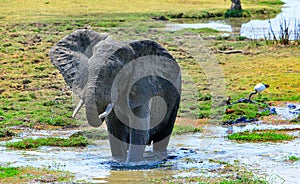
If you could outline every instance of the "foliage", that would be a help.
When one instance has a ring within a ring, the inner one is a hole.
[[[2,128],[4,129],[0,128],[0,138],[6,137],[10,137],[15,136],[15,133],[10,130],[6,128]]]
[[[252,131],[253,132],[248,131],[236,133],[228,135],[228,138],[231,140],[243,141],[254,142],[269,142],[269,141],[273,142],[293,140],[295,137],[292,136],[285,133],[275,133],[275,132],[271,130],[266,132]]]
[[[83,130],[79,132],[78,131],[78,135],[82,135],[88,138],[89,139],[108,139],[108,134],[107,130],[103,129],[102,129],[96,128],[98,129],[93,129]]]
[[[20,170],[18,168],[14,167],[6,167],[0,166],[0,179],[3,178],[12,177],[19,174],[20,172]]]
[[[140,19],[145,17],[145,15],[158,14],[166,14],[171,16],[169,17],[180,18],[199,18],[222,17],[226,7],[228,7],[228,2],[215,0],[211,1],[205,1],[199,0],[188,2],[179,0],[167,1],[158,1],[160,0],[146,1],[141,0],[133,1],[129,1],[124,4],[124,1],[120,0],[111,1],[107,0],[102,0],[100,4],[95,0],[86,1],[80,0],[75,3],[65,0],[58,3],[57,1],[45,3],[35,0],[26,0],[21,3],[13,2],[15,1],[4,2],[0,1],[0,5],[2,8],[0,14],[0,20],[5,21],[16,21],[20,22],[20,20],[38,21],[50,19],[57,20],[62,18],[62,15],[73,18],[76,17],[99,17],[98,19],[110,18],[114,17],[121,20],[125,17],[133,17],[136,19]],[[265,7],[277,8],[281,4],[268,3],[273,1],[271,0],[258,0],[256,4],[251,1],[244,1],[243,5],[250,9],[261,9]],[[80,11],[72,11],[75,9],[80,9]],[[211,4],[215,4],[212,9]],[[33,12],[30,14],[27,12]],[[124,12],[126,13],[119,13]]]
[[[282,5],[285,3],[283,1],[279,0],[274,0],[270,1],[261,1],[257,4],[264,5]]]
[[[191,33],[197,33],[195,34],[200,33],[211,33],[209,34],[214,33],[219,33],[220,31],[210,28],[197,28],[199,29],[193,28],[186,28],[188,29],[184,29],[176,32],[179,33],[181,32],[184,33],[190,32]]]
[[[300,157],[295,156],[293,155],[294,156],[289,156],[287,160],[293,162],[299,161],[300,159]]]
[[[187,133],[191,133],[202,132],[202,129],[197,127],[189,126],[179,125],[175,125],[173,129],[172,135],[179,135]]]
[[[249,11],[245,10],[227,10],[224,15],[226,19],[227,18],[231,18],[242,17],[251,17],[251,13]]]
[[[280,34],[276,35],[271,24],[270,29],[270,30],[266,36],[265,34],[265,38],[266,44],[270,45],[271,44],[282,44],[280,45],[300,44],[300,20],[299,22],[296,18],[295,23],[295,25],[290,25],[290,21],[284,18],[279,22],[279,33]]]
[[[10,142],[6,143],[6,146],[18,149],[26,149],[37,148],[40,146],[50,146],[69,147],[84,147],[88,145],[89,143],[86,137],[82,136],[75,136],[67,139],[63,138],[57,138],[53,137],[47,138],[36,138],[38,139],[28,138],[18,142]]]
[[[232,113],[226,114],[224,115],[223,120],[224,121],[233,121],[243,116],[244,117],[248,120],[252,119],[256,119],[262,116],[268,116],[269,114],[268,105],[264,103],[238,103],[236,104],[227,106],[227,109],[232,111]]]
[[[259,95],[254,96],[253,100],[257,100],[257,97],[267,98],[268,101],[300,101],[300,96],[298,92],[300,84],[300,75],[297,75],[296,71],[300,69],[299,59],[300,55],[296,53],[300,49],[295,46],[283,47],[266,45],[264,42],[258,41],[216,41],[212,43],[215,50],[223,48],[226,50],[232,48],[236,50],[250,50],[253,54],[249,55],[233,54],[235,55],[218,54],[217,57],[221,65],[225,79],[227,91],[227,95],[232,97],[232,101],[242,98],[247,98],[255,85],[260,82],[263,82],[270,85],[270,87]],[[290,73],[285,72],[290,70]]]
[[[252,178],[242,177],[243,178],[239,178],[235,180],[224,180],[219,183],[220,184],[267,184],[269,183],[265,180],[256,178]]]
[[[53,183],[62,182],[66,183],[70,182],[73,178],[74,176],[67,172],[59,171],[48,170],[43,168],[23,167],[0,166],[0,183]]]

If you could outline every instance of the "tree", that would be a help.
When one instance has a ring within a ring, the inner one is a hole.
[[[240,0],[231,0],[232,4],[231,3],[231,8],[229,9],[234,10],[242,10],[242,8]]]

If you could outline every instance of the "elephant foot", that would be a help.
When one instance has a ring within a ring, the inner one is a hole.
[[[167,151],[154,151],[154,158],[159,160],[163,160],[168,158],[168,154]]]
[[[125,157],[116,156],[112,156],[113,160],[119,163],[125,163],[126,159]]]
[[[129,147],[129,150],[128,150],[126,163],[130,164],[131,163],[135,163],[139,162],[144,161],[144,157],[143,156],[145,148],[145,145],[132,145],[132,143]]]

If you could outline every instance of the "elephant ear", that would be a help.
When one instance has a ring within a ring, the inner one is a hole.
[[[130,63],[134,63],[131,68],[132,69],[133,83],[129,93],[129,102],[131,109],[138,107],[150,100],[152,97],[157,96],[163,91],[167,89],[174,89],[180,92],[181,88],[180,84],[181,78],[180,67],[170,53],[155,41],[147,40],[140,41],[134,41],[129,44],[134,52],[135,59]]]
[[[80,95],[87,81],[88,75],[88,61],[93,55],[93,49],[96,44],[102,40],[104,40],[109,36],[106,34],[100,34],[94,31],[81,29],[83,30],[78,30],[72,33],[61,40],[53,47],[51,48],[49,53],[52,64],[57,67],[61,74],[63,75],[64,79],[68,86],[72,87],[74,92],[79,95]]]

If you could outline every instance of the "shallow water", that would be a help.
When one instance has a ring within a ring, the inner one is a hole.
[[[234,33],[238,33],[240,36],[244,36],[248,38],[254,39],[258,39],[268,37],[268,33],[271,33],[271,27],[277,38],[280,33],[280,23],[286,20],[288,26],[290,30],[294,30],[295,24],[300,24],[300,0],[281,0],[287,4],[283,5],[282,12],[275,17],[270,19],[264,20],[253,20],[247,21],[244,19],[228,19],[222,20],[195,21],[192,23],[170,23],[166,25],[166,30],[171,31],[175,31],[184,29],[189,28],[210,28],[218,30],[224,32]],[[291,39],[294,39],[294,32],[290,32]]]
[[[89,181],[93,183],[146,183],[164,177],[168,177],[175,178],[180,177],[215,176],[221,174],[214,172],[224,166],[223,164],[211,162],[210,160],[219,160],[230,163],[234,163],[238,159],[241,164],[252,170],[256,170],[260,175],[267,176],[269,181],[284,181],[287,183],[297,183],[300,170],[300,162],[290,163],[284,160],[289,156],[294,155],[300,158],[300,139],[298,138],[291,142],[277,143],[246,143],[240,144],[233,141],[229,141],[226,137],[229,133],[257,129],[291,129],[300,128],[300,125],[267,125],[259,123],[254,123],[241,126],[224,127],[218,126],[207,127],[204,133],[189,134],[172,137],[168,148],[170,157],[164,162],[154,162],[145,163],[147,167],[131,169],[122,169],[115,163],[111,161],[109,145],[108,140],[97,140],[95,145],[91,145],[86,148],[72,148],[42,147],[36,150],[27,151],[11,150],[0,146],[0,152],[1,164],[10,162],[14,166],[25,166],[44,167],[52,169],[57,169],[69,171],[75,173],[76,179]],[[58,131],[34,131],[33,137],[37,135],[42,137],[48,135],[58,134]],[[292,134],[299,136],[299,131],[293,131]],[[151,154],[149,146],[145,155]],[[62,131],[62,135],[67,135],[68,131]],[[28,131],[25,137],[29,137]],[[69,133],[75,132],[72,129]]]
[[[240,33],[242,37],[243,36],[254,39],[263,38],[270,32],[270,28],[271,26],[274,32],[277,36],[280,32],[280,25],[285,19],[290,30],[295,30],[295,24],[300,24],[300,0],[281,0],[286,3],[283,7],[281,13],[274,18],[273,18],[269,20],[251,20],[250,22],[243,24],[242,25]],[[290,33],[293,40],[294,36],[294,35],[291,31],[291,33]]]

